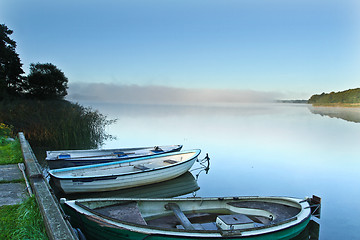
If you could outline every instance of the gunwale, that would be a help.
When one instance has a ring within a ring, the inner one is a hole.
[[[45,160],[50,169],[56,169],[73,167],[105,163],[120,161],[144,157],[158,155],[180,151],[183,146],[181,145],[167,145],[165,146],[160,146],[139,148],[117,149],[105,149],[99,150],[95,149],[87,150],[71,150],[67,151],[63,150],[59,151],[47,151],[47,156]]]
[[[53,161],[54,161],[58,160],[58,156],[63,154],[65,155],[69,154],[70,158],[85,157],[92,157],[96,155],[94,154],[103,153],[113,154],[115,155],[119,153],[117,152],[130,152],[142,150],[149,151],[157,151],[158,148],[162,150],[176,149],[180,150],[183,146],[184,145],[166,145],[162,146],[142,147],[125,148],[109,149],[96,149],[74,150],[62,150],[46,151],[46,160]]]

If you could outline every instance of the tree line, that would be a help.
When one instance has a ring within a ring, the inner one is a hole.
[[[109,120],[103,115],[96,110],[84,107],[78,104],[67,101],[63,98],[67,95],[68,81],[63,72],[54,65],[50,63],[31,63],[29,74],[25,76],[19,56],[16,52],[16,42],[9,37],[13,32],[4,24],[0,24],[0,122],[11,127],[14,133],[23,132],[34,148],[39,147],[42,154],[44,149],[80,149],[97,148],[101,146],[106,139],[110,139],[113,137],[105,132],[105,128],[116,120]]]
[[[338,92],[324,93],[323,93],[319,95],[314,95],[309,99],[308,103],[313,104],[318,104],[339,103],[360,103],[360,88],[355,88],[357,89],[351,89],[343,91]]]
[[[9,36],[14,32],[4,24],[0,24],[0,100],[10,98],[24,97],[34,99],[39,99],[43,100],[48,99],[63,99],[67,94],[68,85],[67,87],[68,80],[64,73],[54,65],[51,63],[30,63],[30,71],[28,75],[24,75],[20,58],[16,51],[16,42]]]

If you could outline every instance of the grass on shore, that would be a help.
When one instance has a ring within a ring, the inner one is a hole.
[[[15,205],[6,205],[0,207],[0,239],[48,239],[39,209],[38,209],[35,197],[34,196],[24,200],[21,204]]]
[[[0,165],[22,163],[23,159],[21,151],[20,141],[17,138],[13,141],[8,141],[4,136],[0,136]]]
[[[35,197],[34,196],[26,199],[20,204],[14,205],[8,205],[0,206],[0,239],[48,239],[42,217],[38,208]],[[20,143],[18,139],[13,140],[9,140],[9,137],[14,137],[10,126],[0,123],[0,164],[14,164],[23,162],[23,160]],[[25,180],[21,179],[20,180],[6,181],[0,181],[0,183],[21,182]]]

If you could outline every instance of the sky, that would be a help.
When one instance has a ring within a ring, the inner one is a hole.
[[[360,2],[353,0],[173,0],[104,0],[100,1],[86,0],[63,0],[59,1],[37,0],[0,0],[0,21],[15,32],[10,37],[17,42],[17,51],[23,64],[24,71],[28,74],[30,63],[52,63],[64,72],[69,80],[69,96],[73,98],[91,98],[110,101],[135,101],[140,96],[147,96],[144,101],[168,101],[173,97],[197,101],[199,95],[210,101],[249,101],[273,98],[278,99],[308,99],[311,95],[324,92],[339,91],[359,87],[360,64]],[[119,93],[130,93],[127,98],[119,97]],[[167,98],[158,96],[167,94]]]

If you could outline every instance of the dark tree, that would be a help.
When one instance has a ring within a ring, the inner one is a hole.
[[[22,69],[22,65],[20,61],[19,55],[15,51],[16,46],[16,42],[8,37],[14,32],[10,29],[4,24],[0,24],[0,99],[4,98],[7,94],[10,95],[18,95],[22,92],[23,88],[23,81],[24,77],[21,75],[25,72]]]
[[[35,64],[33,62],[30,66],[30,72],[26,80],[26,91],[29,96],[33,98],[42,99],[62,99],[67,95],[67,91],[68,85],[67,87],[68,80],[64,73],[60,70],[54,65],[50,63],[41,64],[39,63]]]

